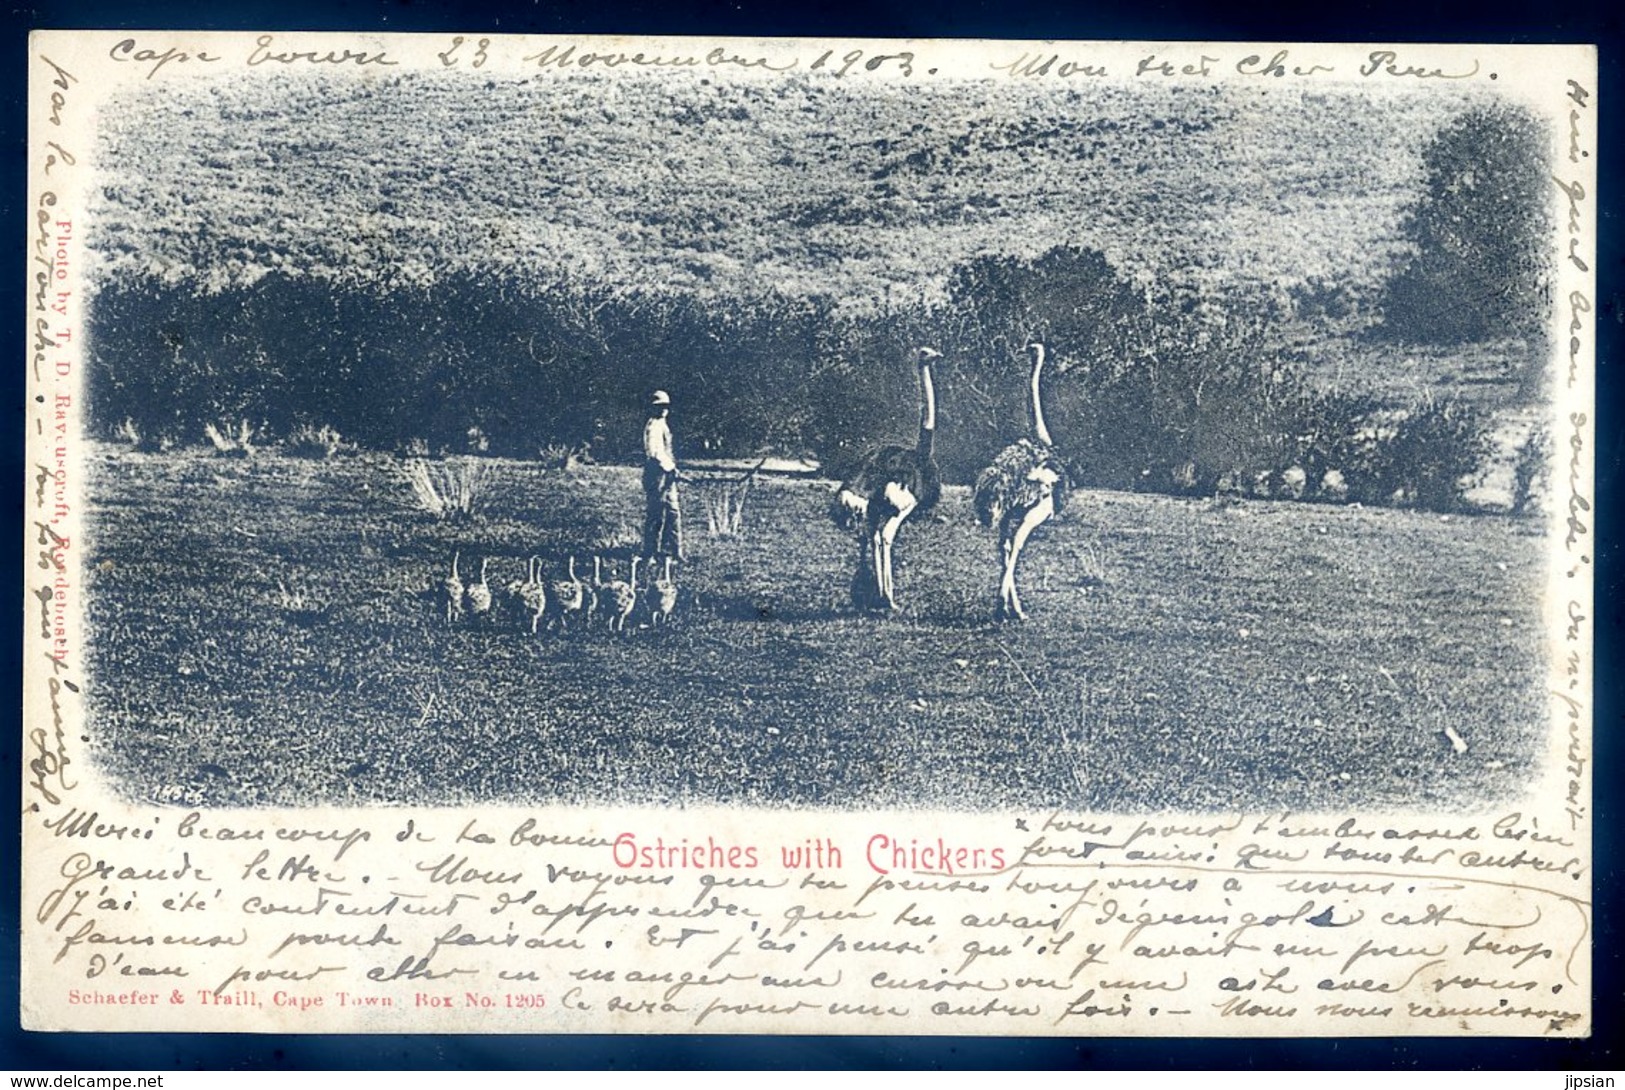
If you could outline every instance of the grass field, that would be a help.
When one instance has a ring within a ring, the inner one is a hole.
[[[689,551],[675,623],[663,629],[532,636],[517,621],[447,626],[436,590],[455,548],[468,579],[489,555],[494,586],[522,576],[529,553],[589,562],[594,548],[633,545],[641,511],[636,473],[608,466],[551,474],[535,464],[494,461],[484,515],[458,526],[415,509],[397,462],[383,458],[228,460],[194,452],[141,456],[104,446],[93,455],[86,554],[93,751],[104,770],[130,798],[187,805],[442,804],[473,801],[997,808],[1053,804],[1111,810],[1450,807],[1508,796],[1530,778],[1544,732],[1539,526],[1507,518],[1103,493],[1075,494],[1065,519],[1041,530],[1022,561],[1026,624],[991,624],[997,575],[991,536],[972,522],[966,490],[949,488],[936,516],[907,525],[898,543],[898,615],[860,618],[845,606],[855,546],[827,521],[828,482],[764,480],[750,498],[742,537],[709,538],[693,484],[684,495]]]

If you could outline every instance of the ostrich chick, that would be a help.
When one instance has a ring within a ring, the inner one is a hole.
[[[568,623],[572,618],[579,619],[585,624],[589,609],[586,587],[578,576],[575,569],[575,556],[568,557],[567,578],[547,583],[546,595],[553,603],[561,631],[568,627]]]
[[[467,587],[466,594],[469,612],[477,616],[488,614],[493,602],[493,593],[487,581],[489,557],[482,559],[479,581]]]
[[[678,595],[678,587],[671,573],[672,558],[666,555],[661,576],[653,580],[647,592],[647,600],[651,626],[659,627],[668,621],[675,609]]]
[[[513,614],[518,615],[525,609],[524,594],[525,588],[534,576],[534,562],[527,566],[526,580],[512,579],[502,586],[502,599],[505,609],[510,610]]]
[[[450,572],[443,581],[442,588],[445,601],[445,610],[446,624],[451,625],[463,617],[465,588],[459,575],[458,566],[460,551],[455,551]]]
[[[532,556],[528,561],[526,581],[520,587],[519,598],[523,609],[530,614],[530,630],[533,635],[537,633],[540,624],[547,610],[548,600],[547,588],[541,579],[541,561],[539,556]]]
[[[633,557],[631,561],[630,582],[611,580],[604,585],[607,595],[607,605],[608,625],[611,631],[624,631],[626,622],[635,609],[638,598],[637,589],[637,571],[641,558]]]

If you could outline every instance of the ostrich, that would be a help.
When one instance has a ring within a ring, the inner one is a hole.
[[[1015,584],[1016,565],[1027,539],[1038,526],[1063,510],[1069,488],[1064,467],[1055,453],[1042,411],[1040,384],[1046,349],[1040,342],[1027,345],[1031,357],[1030,392],[1033,439],[1021,439],[1005,448],[977,478],[972,499],[979,522],[985,526],[998,529],[1002,574],[996,619],[1026,619]]]
[[[587,598],[586,619],[590,623],[594,617],[602,611],[606,612],[612,608],[610,594],[610,581],[604,579],[602,557],[593,555],[593,576],[586,589]]]
[[[488,614],[493,602],[492,591],[487,581],[488,557],[482,559],[479,581],[469,586],[466,591],[469,612],[476,615]]]
[[[531,618],[530,628],[533,635],[537,633],[538,627],[546,612],[549,599],[546,587],[541,578],[541,560],[539,556],[531,556],[527,566],[527,579],[519,588],[518,597],[521,605]]]
[[[554,603],[561,631],[570,617],[581,617],[584,624],[590,613],[586,588],[575,571],[575,556],[568,557],[567,579],[552,581],[546,585],[546,598]]]
[[[461,550],[455,551],[450,572],[443,581],[443,588],[446,604],[446,623],[449,625],[462,618],[465,588],[458,572],[458,563]]]
[[[534,580],[535,575],[534,566],[534,558],[527,566],[527,576],[525,580],[515,579],[509,581],[502,588],[503,601],[506,607],[515,614],[521,613],[525,607],[525,590]]]
[[[941,355],[934,349],[923,347],[915,349],[921,392],[921,416],[917,447],[886,446],[873,453],[856,473],[838,488],[831,512],[838,526],[848,530],[862,524],[868,533],[860,552],[852,587],[853,603],[859,608],[896,609],[893,580],[893,544],[902,523],[917,511],[930,511],[941,498],[941,482],[932,451],[935,426],[935,397],[931,371],[932,361]]]
[[[669,620],[675,608],[678,595],[678,587],[671,574],[672,557],[668,555],[664,559],[664,563],[662,575],[652,580],[646,594],[651,626],[658,627]]]
[[[635,556],[631,559],[630,582],[611,580],[604,584],[609,596],[607,610],[609,630],[624,632],[625,624],[635,609],[638,597],[637,590],[637,569],[642,558]]]
[[[539,558],[533,556],[527,561],[526,576],[523,580],[516,578],[503,585],[502,592],[502,600],[507,611],[518,617],[530,616],[533,608],[530,598],[534,594],[542,593],[538,568]]]

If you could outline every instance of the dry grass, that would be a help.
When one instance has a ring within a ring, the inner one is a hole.
[[[283,445],[284,452],[295,457],[330,459],[346,447],[339,431],[330,425],[314,426],[306,424],[294,428],[289,434]]]
[[[739,538],[744,528],[746,507],[756,483],[762,462],[757,467],[737,478],[713,479],[704,482],[699,489],[701,505],[706,517],[707,529],[713,539]]]
[[[204,425],[205,436],[217,455],[228,457],[250,457],[255,452],[254,437],[254,430],[245,418],[234,424],[223,422],[219,424],[211,423]]]
[[[587,461],[587,448],[583,446],[574,446],[558,443],[542,446],[537,454],[542,467],[561,473],[569,473],[579,465]]]
[[[1076,575],[1077,585],[1086,588],[1102,588],[1109,582],[1104,548],[1099,542],[1089,542],[1081,545],[1077,550]]]
[[[492,477],[488,462],[474,458],[459,458],[437,463],[421,459],[407,460],[400,470],[417,508],[439,519],[468,522],[481,512]]]
[[[699,489],[701,505],[705,514],[708,533],[715,539],[737,538],[743,532],[746,507],[753,483],[748,480],[744,482],[718,483]]]
[[[264,456],[229,467],[183,455],[131,458],[110,448],[93,460],[89,662],[92,717],[98,760],[134,796],[194,805],[529,801],[999,808],[1051,804],[1118,810],[1424,808],[1481,804],[1519,789],[1538,765],[1543,718],[1538,561],[1544,544],[1531,521],[1241,501],[1227,506],[1155,496],[1078,492],[1065,517],[1038,530],[1019,572],[1029,622],[993,624],[998,569],[992,538],[973,522],[965,489],[948,488],[937,519],[906,525],[897,545],[898,615],[860,618],[845,606],[856,544],[827,522],[827,483],[758,479],[745,536],[700,540],[679,570],[683,624],[612,635],[599,628],[533,636],[519,619],[446,627],[434,587],[452,553],[489,558],[492,585],[523,577],[528,556],[542,554],[551,574],[642,510],[636,471],[592,466],[565,477],[533,464],[487,460],[479,521],[413,518],[392,500],[399,462],[361,458],[314,462]],[[197,488],[217,471],[242,479],[233,489]]]

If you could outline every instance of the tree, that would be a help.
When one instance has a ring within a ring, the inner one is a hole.
[[[1400,228],[1415,250],[1389,283],[1385,305],[1385,332],[1398,340],[1447,345],[1512,336],[1539,337],[1546,324],[1552,271],[1547,249],[1551,227],[1548,138],[1545,124],[1528,112],[1507,104],[1471,109],[1443,128],[1425,150],[1423,193],[1406,214]]]
[[[1045,378],[1045,404],[1064,456],[1074,457],[1084,434],[1096,435],[1095,408],[1079,409],[1112,375],[1136,362],[1135,334],[1149,322],[1144,298],[1099,251],[1061,245],[1033,258],[984,254],[956,266],[949,277],[945,350],[964,361],[964,368],[943,376],[958,387],[944,402],[967,437],[952,440],[937,453],[946,479],[972,478],[1013,436],[1028,434],[1028,395],[1025,344],[1036,339],[1047,344],[1051,362]],[[1089,418],[1073,426],[1080,410]]]

